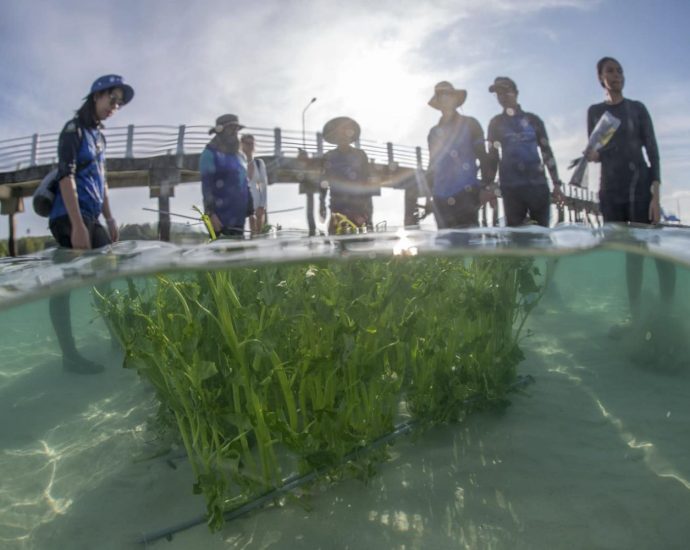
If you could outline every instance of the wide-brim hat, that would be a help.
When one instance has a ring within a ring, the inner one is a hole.
[[[228,126],[235,126],[238,130],[246,127],[239,123],[239,119],[237,115],[231,114],[225,114],[220,116],[216,119],[215,126],[209,130],[209,133],[219,133],[223,132],[224,128]]]
[[[427,104],[435,109],[440,110],[440,106],[438,102],[440,94],[449,94],[453,96],[455,100],[455,108],[461,106],[465,101],[467,97],[467,91],[463,89],[456,89],[449,81],[441,81],[434,86],[434,94]]]
[[[324,125],[322,133],[324,141],[333,144],[338,144],[339,140],[337,136],[342,135],[348,139],[348,143],[352,143],[358,140],[361,133],[361,129],[358,123],[353,119],[346,116],[342,116],[331,119]]]
[[[129,85],[125,83],[122,76],[113,74],[109,74],[100,77],[93,82],[90,90],[89,95],[102,91],[114,88],[121,88],[123,92],[123,104],[126,104],[130,102],[134,95],[134,89]]]

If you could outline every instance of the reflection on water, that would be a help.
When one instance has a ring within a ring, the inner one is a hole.
[[[674,310],[659,315],[656,271],[652,261],[645,262],[643,301],[647,326],[643,334],[615,341],[607,337],[608,329],[628,315],[622,251],[634,248],[623,232],[600,233],[567,231],[524,233],[543,252],[561,252],[552,287],[529,319],[523,346],[526,355],[517,372],[534,376],[536,383],[511,396],[511,405],[505,409],[474,413],[461,423],[439,427],[398,440],[391,450],[391,458],[367,485],[354,480],[302,489],[300,496],[228,523],[219,534],[211,535],[204,524],[154,545],[169,548],[450,548],[682,547],[690,534],[685,512],[690,506],[690,441],[686,435],[690,419],[690,354],[688,326],[690,274],[685,267],[690,240],[684,232],[663,232],[663,238],[648,244],[648,252],[678,258],[678,280]],[[279,253],[294,261],[320,256],[379,256],[399,251],[450,253],[453,243],[491,253],[516,249],[512,234],[473,232],[462,237],[407,234],[378,241],[258,242],[246,246],[223,242],[204,250],[124,244],[111,256],[86,256],[56,266],[47,260],[0,265],[0,285],[5,306],[0,319],[0,548],[127,548],[144,533],[189,520],[203,512],[204,502],[190,493],[193,477],[178,448],[167,452],[149,425],[157,410],[153,395],[133,371],[121,369],[121,352],[112,352],[106,327],[93,312],[90,289],[105,268],[107,278],[158,271],[163,266],[175,269],[228,263],[227,249],[234,249],[237,263],[274,260]],[[26,301],[29,296],[46,296],[55,289],[83,287],[72,295],[75,331],[85,355],[106,365],[104,374],[86,377],[62,373],[58,348],[47,317],[47,300]],[[670,338],[658,345],[657,332]]]

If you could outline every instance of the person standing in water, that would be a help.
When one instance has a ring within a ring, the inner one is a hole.
[[[478,179],[478,161],[481,168],[483,177],[486,177],[487,161],[483,131],[478,121],[474,118],[459,114],[457,110],[465,102],[467,95],[466,89],[455,89],[451,82],[443,81],[435,85],[434,94],[427,104],[433,108],[441,111],[441,117],[437,125],[430,130],[428,137],[430,157],[429,167],[431,172],[432,186],[431,192],[438,229],[474,227],[478,225],[478,210],[483,203],[494,198],[494,194]]]
[[[254,214],[249,217],[250,227],[252,235],[257,235],[261,233],[266,223],[267,193],[268,179],[266,166],[263,160],[259,158],[254,158],[255,144],[255,139],[253,135],[249,134],[243,134],[241,138],[241,148],[246,157],[247,165],[248,183],[252,199],[254,210]]]
[[[209,216],[216,234],[242,238],[244,231],[245,221],[253,212],[251,195],[249,191],[246,160],[240,152],[238,133],[244,126],[240,124],[237,116],[233,114],[226,114],[217,118],[215,126],[208,131],[214,136],[202,152],[199,163],[201,176],[203,201],[206,214]]]
[[[589,136],[600,118],[607,112],[620,121],[620,125],[606,145],[597,151],[589,150],[585,152],[588,161],[601,163],[601,176],[599,197],[601,213],[605,222],[631,223],[648,225],[658,223],[661,215],[660,198],[660,158],[651,117],[643,102],[626,99],[623,95],[625,80],[622,65],[613,57],[604,57],[597,62],[597,77],[606,94],[605,102],[589,106],[587,117],[587,128]],[[643,255],[627,253],[626,258],[626,275],[631,318],[630,322],[612,328],[610,336],[616,339],[640,320],[640,298],[643,275]],[[662,302],[667,307],[671,306],[675,289],[675,267],[664,260],[656,260]],[[648,165],[643,154],[643,148],[649,161]]]
[[[102,123],[130,101],[134,95],[134,89],[124,82],[121,76],[112,74],[103,76],[94,81],[89,93],[73,119],[66,123],[58,139],[58,187],[49,220],[50,231],[61,247],[82,250],[94,249],[106,246],[118,240],[118,227],[110,208],[105,169],[105,139],[102,133]],[[70,293],[51,297],[49,304],[50,316],[62,353],[64,370],[81,374],[94,374],[103,371],[103,366],[86,359],[77,350],[72,331],[70,300]],[[105,219],[106,228],[98,221],[102,213]]]
[[[551,149],[545,127],[541,119],[532,113],[524,112],[518,102],[518,90],[514,81],[507,77],[497,77],[489,88],[489,93],[495,93],[503,112],[491,120],[487,131],[488,149],[488,181],[493,181],[498,170],[507,226],[512,227],[523,225],[528,215],[531,220],[544,227],[549,227],[550,221],[551,198],[544,168],[548,170],[553,186],[553,196],[556,201],[562,201],[561,184],[554,155]]]
[[[329,234],[335,234],[344,218],[359,228],[363,227],[372,230],[373,205],[372,196],[376,191],[369,186],[369,161],[365,152],[351,145],[359,139],[361,130],[359,124],[353,118],[342,116],[328,121],[323,128],[323,138],[327,143],[335,144],[336,148],[327,152],[323,158],[322,182],[327,182],[326,186],[322,185],[320,196],[320,217],[325,221],[326,213],[326,194],[330,189],[330,204],[331,216],[329,224]]]

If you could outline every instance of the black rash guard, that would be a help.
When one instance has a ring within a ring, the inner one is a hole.
[[[647,199],[651,196],[650,187],[653,181],[660,181],[660,164],[658,148],[651,118],[644,104],[638,101],[624,99],[621,103],[614,105],[602,103],[589,106],[587,120],[589,136],[596,124],[606,111],[620,120],[621,124],[607,145],[599,150],[601,165],[601,188],[602,199],[620,203],[629,202],[642,198]],[[649,162],[649,166],[643,155],[642,148],[644,148]]]

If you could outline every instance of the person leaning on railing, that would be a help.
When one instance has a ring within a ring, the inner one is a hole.
[[[104,75],[92,83],[90,91],[75,117],[66,123],[58,139],[58,189],[49,219],[49,226],[52,234],[61,247],[86,250],[102,247],[118,240],[118,228],[110,208],[105,171],[105,139],[102,133],[102,123],[133,98],[134,90],[117,75]],[[70,309],[69,293],[50,299],[50,315],[63,356],[63,369],[83,374],[90,374],[102,371],[104,367],[86,359],[77,351],[72,332]],[[98,221],[102,213],[105,218],[107,229]]]

